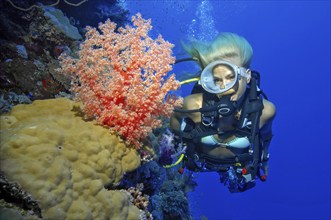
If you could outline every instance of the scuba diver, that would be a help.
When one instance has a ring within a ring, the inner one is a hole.
[[[272,124],[276,111],[274,104],[267,100],[266,96],[259,87],[260,82],[259,73],[249,69],[253,53],[251,45],[242,37],[233,33],[221,33],[214,41],[207,45],[201,42],[195,42],[190,45],[183,45],[185,50],[191,55],[190,59],[196,61],[201,68],[201,72],[191,94],[184,98],[183,105],[180,109],[176,109],[170,121],[170,126],[176,137],[177,145],[185,146],[185,152],[182,156],[183,161],[181,170],[185,168],[194,172],[218,172],[222,183],[228,186],[230,192],[242,192],[254,186],[256,177],[265,182],[268,174],[269,145],[272,137]]]

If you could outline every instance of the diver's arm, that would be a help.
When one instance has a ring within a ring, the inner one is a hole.
[[[276,113],[276,109],[273,103],[270,102],[266,100],[263,100],[264,108],[262,112],[262,114],[260,118],[260,137],[262,141],[263,150],[262,155],[263,155],[262,164],[262,170],[265,177],[268,176],[269,172],[268,164],[269,154],[269,149],[271,141],[273,136],[272,127],[272,123]]]
[[[179,131],[180,127],[180,123],[183,118],[189,118],[193,120],[193,122],[197,123],[201,122],[201,116],[200,112],[190,113],[185,113],[175,112],[171,118],[170,121],[170,126],[173,130],[178,131]],[[202,105],[202,94],[200,93],[198,94],[196,94],[190,95],[184,98],[182,110],[187,110],[200,109]]]
[[[177,112],[176,111],[170,119],[170,125],[171,129],[176,130],[174,131],[179,131],[180,122],[181,118],[181,114]]]
[[[270,121],[272,121],[275,116],[276,112],[276,108],[274,104],[267,100],[263,99],[263,102],[264,108],[262,112],[262,114],[260,118],[260,123],[259,127],[261,128],[267,123]]]

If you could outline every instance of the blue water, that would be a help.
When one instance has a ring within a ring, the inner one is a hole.
[[[125,1],[132,14],[140,12],[144,18],[152,18],[153,34],[161,34],[167,40],[175,44],[174,52],[177,57],[184,57],[183,52],[180,47],[180,40],[186,39],[189,34],[202,38],[208,38],[218,32],[234,32],[243,36],[252,44],[254,51],[252,69],[257,70],[261,73],[262,81],[261,86],[268,95],[269,99],[277,105],[277,116],[274,122],[274,138],[271,146],[270,175],[266,183],[258,182],[255,188],[240,194],[232,194],[223,186],[219,182],[218,175],[214,173],[203,173],[197,174],[198,185],[194,193],[190,193],[190,202],[193,219],[200,219],[203,215],[210,220],[217,219],[330,219],[330,63],[330,1],[177,1],[140,1]],[[189,87],[182,87],[181,95],[189,95]]]

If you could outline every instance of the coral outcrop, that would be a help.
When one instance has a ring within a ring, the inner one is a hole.
[[[163,39],[161,35],[155,40],[148,36],[148,32],[152,29],[151,20],[145,20],[138,14],[132,17],[133,26],[128,25],[124,28],[117,28],[116,24],[108,20],[104,23],[99,24],[100,32],[95,28],[87,27],[86,39],[81,45],[78,53],[79,58],[68,56],[60,56],[61,64],[60,72],[71,75],[73,78],[71,90],[75,93],[77,99],[83,103],[83,110],[87,117],[94,119],[100,124],[105,125],[123,137],[130,144],[139,149],[142,145],[142,139],[146,138],[152,131],[162,125],[162,117],[169,118],[173,112],[174,106],[180,105],[182,100],[174,96],[170,96],[169,92],[178,89],[180,85],[174,74],[168,75],[176,58],[172,57],[172,49],[173,45]]]
[[[16,105],[9,114],[1,116],[1,127],[0,168],[9,180],[19,183],[22,188],[31,194],[32,198],[39,203],[43,218],[48,219],[138,219],[141,212],[129,200],[127,193],[116,190],[108,190],[103,187],[110,184],[115,185],[119,183],[124,173],[135,170],[140,164],[140,159],[135,149],[127,147],[119,137],[110,133],[108,129],[96,125],[91,121],[84,121],[81,116],[79,104],[64,98],[41,100],[35,101],[29,105]]]

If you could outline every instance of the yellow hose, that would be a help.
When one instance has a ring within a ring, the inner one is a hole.
[[[201,80],[199,79],[201,78],[197,77],[195,78],[194,78],[186,80],[180,82],[181,85],[193,82]]]
[[[171,168],[177,165],[183,160],[184,156],[184,154],[181,154],[181,155],[177,161],[175,163],[168,165],[162,166],[165,168]]]

